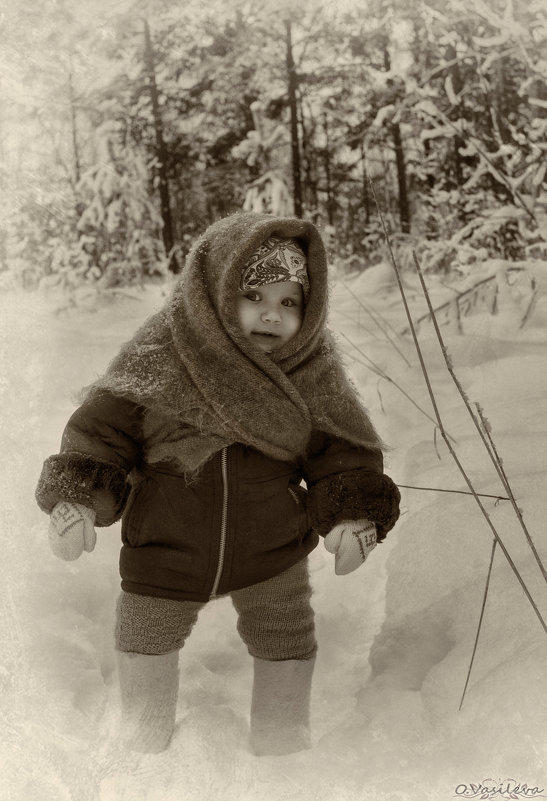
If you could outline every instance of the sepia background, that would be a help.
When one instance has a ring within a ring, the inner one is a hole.
[[[546,71],[547,9],[537,0],[366,0],[298,3],[244,0],[198,2],[18,0],[0,7],[0,323],[2,414],[2,612],[0,636],[2,798],[12,801],[217,801],[346,801],[532,797],[547,794],[545,681],[547,662],[546,538],[547,420]],[[305,217],[317,223],[329,252],[331,276],[330,324],[355,384],[389,448],[386,470],[401,488],[404,514],[388,539],[356,573],[340,578],[322,545],[310,556],[319,647],[312,702],[313,749],[287,757],[255,758],[246,746],[253,665],[236,633],[234,612],[226,598],[209,605],[182,654],[178,729],[167,753],[141,757],[119,751],[115,735],[118,706],[112,634],[118,579],[119,525],[100,531],[96,551],[71,564],[58,562],[48,549],[47,524],[32,496],[43,460],[56,450],[80,388],[95,378],[142,321],[165,301],[193,243],[212,221],[243,208]]]

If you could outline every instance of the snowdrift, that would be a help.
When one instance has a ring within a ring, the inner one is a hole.
[[[182,654],[179,725],[169,751],[153,757],[121,753],[113,736],[118,708],[112,632],[118,585],[119,526],[100,531],[97,549],[71,565],[55,560],[47,546],[47,518],[34,506],[33,491],[43,458],[58,449],[60,434],[79,388],[94,378],[138,324],[162,303],[164,290],[157,286],[140,293],[87,301],[56,314],[60,299],[11,294],[2,297],[3,409],[2,529],[4,550],[1,657],[3,794],[11,801],[229,800],[302,801],[394,801],[472,797],[472,785],[517,782],[541,790],[547,786],[545,763],[547,637],[504,555],[497,546],[481,636],[463,707],[458,711],[475,637],[494,538],[472,496],[424,489],[403,489],[403,514],[396,528],[357,573],[335,577],[331,557],[321,546],[311,556],[319,648],[313,696],[314,748],[288,757],[254,758],[246,747],[252,663],[235,631],[235,614],[226,598],[208,605]],[[507,289],[494,316],[479,308],[463,321],[463,334],[444,328],[454,365],[469,397],[483,406],[516,496],[543,561],[547,561],[545,526],[547,447],[546,299],[543,291],[524,327],[519,329],[524,300]],[[411,341],[391,334],[398,351],[355,297],[382,317],[385,330],[401,330],[405,323],[390,267],[383,265],[333,285],[331,319],[350,371],[384,439],[390,444],[388,471],[400,485],[466,491],[465,483],[429,417],[431,410]],[[499,496],[503,491],[447,372],[431,328],[424,324],[419,333],[445,425],[478,492]],[[547,615],[545,584],[508,501],[484,498],[485,506],[545,619]],[[367,369],[356,346],[398,383],[424,411],[420,411],[396,386]],[[425,310],[414,280],[407,279],[414,314]],[[435,304],[443,303],[451,291],[438,284],[431,289]]]

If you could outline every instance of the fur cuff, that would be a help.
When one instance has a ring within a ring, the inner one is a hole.
[[[308,507],[310,511],[313,527],[321,536],[325,536],[335,525],[345,520],[365,518],[376,523],[378,543],[382,541],[388,532],[395,524],[399,516],[400,493],[393,481],[385,474],[356,469],[325,477],[312,486],[308,493]]]
[[[117,466],[77,452],[65,452],[50,457],[45,461],[38,483],[35,494],[38,505],[48,515],[57,503],[61,501],[79,503],[95,510],[96,514],[95,526],[109,526],[121,517],[130,489],[127,479],[126,471]]]

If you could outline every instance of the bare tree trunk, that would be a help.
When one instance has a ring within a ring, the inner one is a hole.
[[[410,210],[407,191],[406,168],[400,127],[398,123],[392,123],[390,127],[394,145],[396,160],[396,164],[398,188],[398,200],[399,216],[402,233],[410,233]],[[391,58],[386,44],[383,52],[385,69],[389,72],[391,69]]]
[[[174,240],[167,170],[168,155],[163,136],[163,125],[160,112],[155,70],[154,58],[148,21],[144,19],[144,42],[145,46],[144,57],[153,112],[157,154],[161,213],[163,224],[162,234],[165,250],[169,258],[169,269],[176,274],[181,270],[173,250]]]
[[[324,118],[325,147],[324,152],[324,164],[326,184],[327,200],[327,213],[329,225],[334,225],[334,201],[332,193],[331,168],[329,144],[329,133],[327,116],[325,113]]]
[[[294,210],[296,217],[302,217],[302,194],[301,177],[300,154],[298,132],[297,106],[296,91],[297,81],[292,49],[292,33],[290,20],[285,20],[286,34],[286,63],[288,75],[288,87],[289,103],[291,118],[291,143],[292,163]]]
[[[369,191],[368,178],[366,167],[366,158],[365,145],[362,139],[360,146],[362,166],[362,200],[365,213],[365,223],[367,227],[370,223],[371,217],[371,207]]]
[[[311,209],[316,213],[319,205],[318,194],[318,184],[315,160],[312,162],[308,143],[313,137],[313,133],[315,125],[314,121],[310,119],[310,125],[307,130],[304,120],[303,105],[300,98],[299,109],[299,122],[301,134],[300,142],[301,146],[302,165],[304,174],[304,180],[305,192],[303,198],[304,205]]]
[[[68,79],[69,100],[71,116],[72,138],[74,165],[74,181],[76,186],[80,180],[81,174],[81,165],[79,151],[77,127],[75,97],[72,76],[72,72],[69,72]]]
[[[463,81],[457,60],[457,54],[453,45],[449,44],[446,46],[445,57],[451,65],[449,70],[454,94],[459,98],[463,87]],[[463,140],[460,136],[456,135],[453,139],[453,148],[454,172],[457,188],[463,187],[464,180],[463,167],[461,157],[460,150],[465,144]],[[455,113],[456,119],[464,116],[460,102],[455,108]]]
[[[410,233],[410,212],[407,189],[406,170],[402,140],[399,124],[396,123],[391,126],[396,158],[399,206],[399,215],[402,233]]]

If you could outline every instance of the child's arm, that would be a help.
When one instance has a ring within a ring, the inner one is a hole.
[[[400,494],[396,485],[383,471],[383,459],[381,450],[354,446],[343,440],[317,432],[312,436],[306,461],[303,466],[303,475],[308,487],[308,508],[314,529],[322,536],[328,535],[337,525],[351,521],[360,521],[361,528],[367,520],[375,524],[377,542],[381,542],[398,519]]]
[[[95,523],[99,526],[108,526],[121,517],[129,492],[128,474],[139,460],[141,451],[142,410],[136,404],[105,392],[92,394],[72,415],[64,431],[60,453],[49,457],[44,464],[36,491],[36,499],[41,509],[49,515],[60,502],[79,504],[95,512]]]

